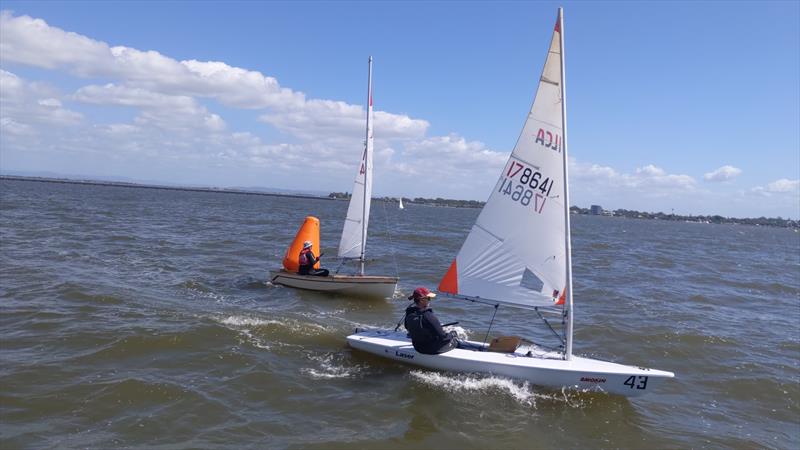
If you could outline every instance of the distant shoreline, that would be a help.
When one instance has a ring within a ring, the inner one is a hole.
[[[59,178],[39,177],[0,175],[0,180],[25,181],[85,185],[117,187],[169,190],[196,192],[235,194],[270,196],[308,199],[329,200],[334,200],[327,196],[317,196],[309,194],[300,194],[267,192],[253,191],[237,189],[221,188],[185,187],[178,186],[158,185],[143,184],[127,182],[101,181],[93,180],[79,180]]]
[[[154,189],[196,192],[268,196],[320,200],[349,200],[349,196],[345,193],[331,193],[326,196],[319,195],[253,191],[240,189],[205,187],[188,187],[161,185],[155,185],[126,182],[105,181],[42,177],[7,175],[0,175],[0,180],[23,181],[116,187]],[[641,212],[630,210],[618,209],[611,211],[604,211],[602,215],[647,220],[660,220],[695,223],[718,224],[732,224],[800,229],[800,220],[796,220],[777,218],[735,218],[716,215],[706,216],[701,215],[693,216],[686,216],[673,214]],[[482,208],[485,202],[443,199],[409,198],[403,197],[404,202],[409,205],[440,207],[473,208]],[[585,215],[595,215],[589,209],[573,206],[569,208],[572,214]],[[393,197],[375,197],[373,201],[394,202],[398,200]]]

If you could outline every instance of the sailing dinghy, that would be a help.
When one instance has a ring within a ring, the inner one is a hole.
[[[406,333],[395,330],[358,330],[346,339],[352,348],[399,361],[434,369],[462,372],[479,372],[519,379],[541,386],[597,390],[629,396],[636,396],[650,391],[664,380],[675,376],[671,372],[624,365],[572,355],[572,322],[573,314],[566,130],[566,115],[564,81],[563,10],[559,9],[557,21],[535,98],[520,137],[489,198],[465,242],[439,285],[439,291],[455,297],[483,303],[528,309],[560,316],[566,327],[558,349],[546,349],[534,344],[497,349],[491,344],[467,341],[467,345],[439,355],[421,354],[414,349]]]
[[[338,250],[338,256],[343,260],[359,260],[359,272],[351,275],[335,274],[326,277],[303,275],[284,269],[273,273],[272,283],[303,289],[363,297],[388,298],[393,296],[398,280],[395,276],[371,276],[364,273],[366,243],[371,201],[373,162],[373,141],[372,62],[372,56],[369,60],[368,91],[368,103],[366,123],[366,140],[355,181],[354,187],[350,200]]]

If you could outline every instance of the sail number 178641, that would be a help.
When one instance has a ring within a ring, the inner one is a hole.
[[[541,214],[554,181],[549,177],[542,179],[543,174],[537,170],[534,170],[516,161],[512,161],[508,169],[502,176],[498,192],[508,196],[514,201],[517,201],[524,206],[529,206],[532,202],[534,211]]]

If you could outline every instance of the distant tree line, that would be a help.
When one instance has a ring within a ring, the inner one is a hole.
[[[461,207],[464,208],[481,208],[486,203],[473,200],[459,200],[439,198],[431,199],[419,197],[414,198],[402,197],[404,204],[414,204],[432,206]],[[336,199],[349,199],[352,195],[347,192],[333,192],[328,195],[328,197]],[[399,197],[374,197],[373,201],[395,202],[399,202]]]
[[[784,219],[780,217],[774,218],[758,217],[760,218],[739,218],[725,217],[718,215],[690,215],[668,214],[661,212],[653,213],[622,209],[612,210],[610,215],[621,217],[656,220],[680,221],[685,222],[710,223],[721,224],[739,224],[793,228],[800,228],[800,220]],[[590,209],[573,206],[569,210],[574,214],[582,214],[591,215],[592,213]]]
[[[723,224],[739,224],[793,228],[800,228],[800,220],[784,219],[780,217],[774,218],[761,217],[757,218],[739,218],[725,217],[718,215],[688,215],[668,214],[661,212],[653,213],[622,209],[610,211],[604,211],[604,215],[641,219],[677,221],[689,222]],[[482,208],[486,202],[471,200],[458,200],[439,198],[412,198],[403,197],[404,204],[415,204],[433,206],[460,207],[465,208]],[[572,206],[569,211],[573,214],[593,215],[591,209]],[[331,192],[328,197],[335,199],[349,199],[351,194],[347,192]],[[373,201],[398,202],[398,197],[374,197]]]

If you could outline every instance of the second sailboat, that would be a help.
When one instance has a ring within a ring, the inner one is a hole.
[[[366,138],[364,148],[355,179],[354,186],[343,228],[337,256],[343,260],[357,260],[359,265],[358,273],[351,275],[339,275],[323,276],[302,275],[283,269],[273,274],[271,282],[297,288],[368,297],[391,297],[394,293],[398,280],[395,276],[371,276],[365,274],[365,253],[371,201],[373,162],[373,107],[372,84],[372,57],[369,57],[368,102],[366,120]]]

